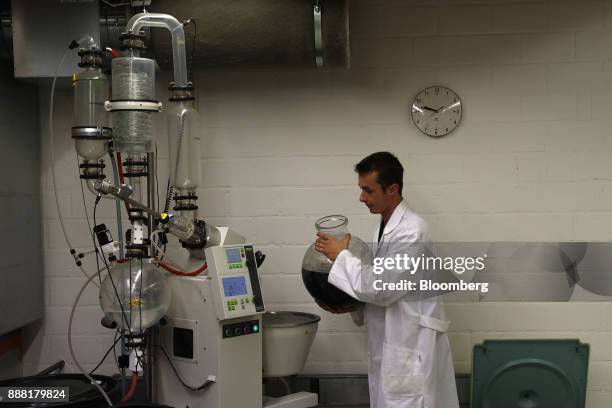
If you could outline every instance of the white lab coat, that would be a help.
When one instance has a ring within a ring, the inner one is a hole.
[[[369,367],[368,372],[371,408],[459,408],[453,365],[447,333],[448,324],[445,320],[443,306],[437,298],[407,300],[408,292],[392,291],[375,291],[372,281],[381,277],[374,274],[371,266],[362,265],[360,260],[344,249],[338,256],[330,272],[328,281],[351,296],[365,303],[365,317],[368,335]],[[378,226],[374,236],[374,257],[393,257],[398,253],[410,253],[418,257],[430,243],[425,222],[408,207],[404,199],[396,208],[386,225],[381,240],[378,244]],[[409,276],[395,271],[394,276],[384,278],[395,280]],[[409,278],[418,281],[426,272],[417,272]]]

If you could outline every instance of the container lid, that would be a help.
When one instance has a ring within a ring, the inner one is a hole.
[[[585,403],[589,353],[589,346],[577,340],[558,340],[487,340],[481,345],[476,345],[473,352],[472,383],[472,407],[497,407],[501,406],[526,407],[584,407]]]
[[[264,330],[266,327],[271,328],[294,327],[316,323],[320,320],[320,316],[308,313],[287,311],[272,311],[263,314],[263,322]]]

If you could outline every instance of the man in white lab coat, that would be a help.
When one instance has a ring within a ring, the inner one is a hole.
[[[314,247],[334,262],[327,281],[363,303],[368,335],[370,404],[372,408],[458,408],[458,400],[454,372],[443,307],[436,297],[419,295],[418,291],[396,290],[384,290],[380,288],[381,282],[396,283],[406,279],[418,282],[419,278],[428,278],[423,271],[411,272],[400,268],[390,268],[382,273],[374,273],[372,265],[365,265],[347,249],[350,237],[339,239],[320,233]],[[387,152],[377,152],[365,158],[355,166],[361,190],[360,200],[368,207],[371,213],[381,215],[381,222],[374,235],[374,258],[395,258],[397,254],[418,257],[426,252],[430,241],[425,221],[410,209],[402,196],[403,176],[403,167],[395,156]],[[320,305],[330,312],[347,312]]]

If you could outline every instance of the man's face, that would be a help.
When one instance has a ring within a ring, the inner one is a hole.
[[[388,205],[389,197],[388,195],[389,191],[385,192],[377,179],[378,173],[375,171],[359,175],[358,182],[361,191],[360,198],[360,202],[364,203],[372,214],[381,214]]]

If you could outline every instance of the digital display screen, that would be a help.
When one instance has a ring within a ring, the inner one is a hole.
[[[244,276],[237,277],[230,277],[222,278],[222,282],[224,290],[225,297],[237,296],[242,295],[246,295],[247,293],[246,281]]]
[[[240,248],[228,248],[230,249],[226,249],[226,253],[228,264],[240,263],[242,262]]]

